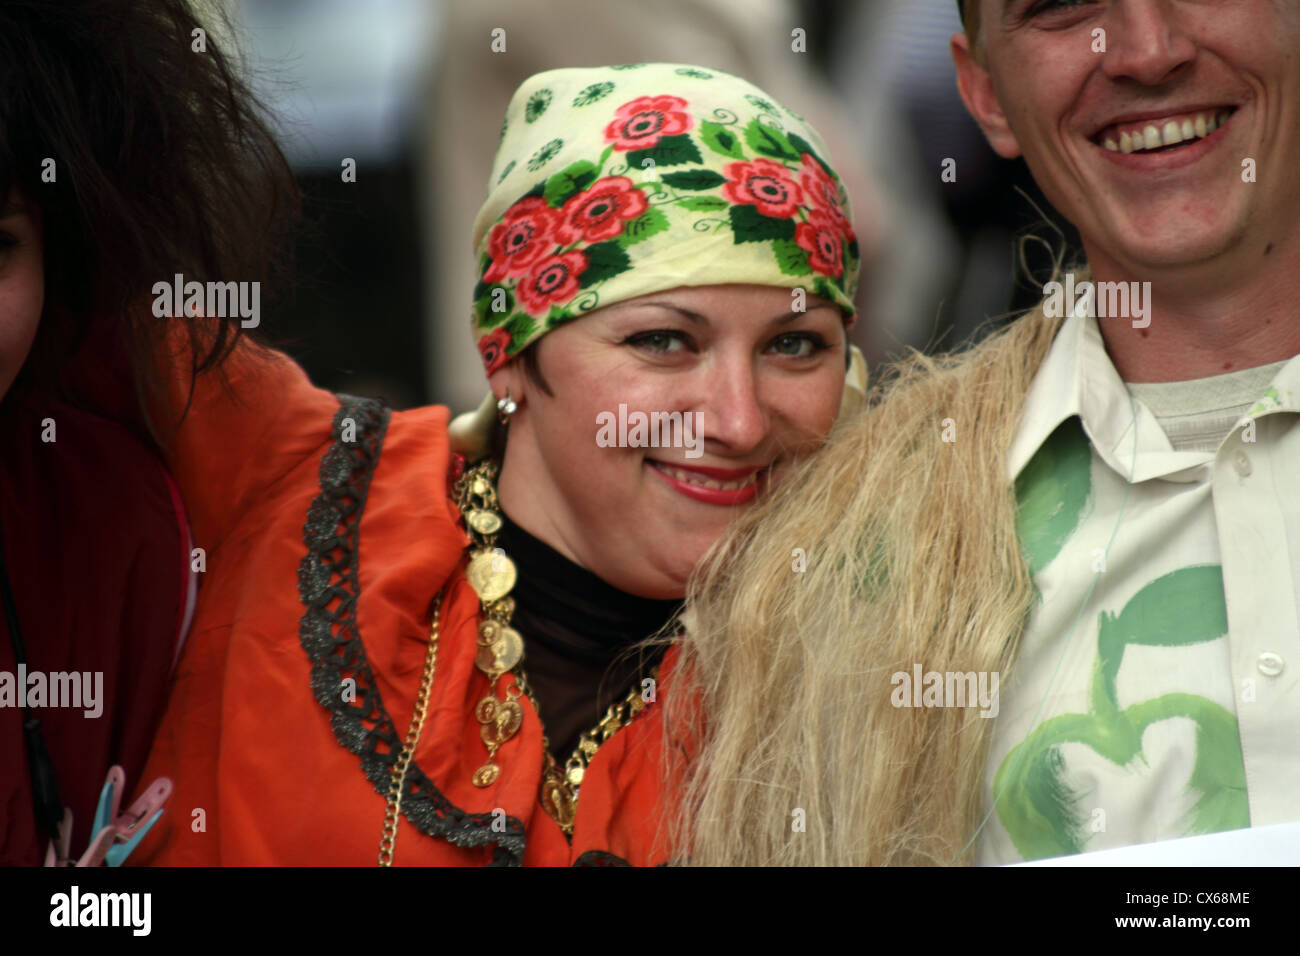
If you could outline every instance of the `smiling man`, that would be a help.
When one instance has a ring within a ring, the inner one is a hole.
[[[1023,488],[1037,471],[1075,490],[1052,496],[1058,538],[1029,559],[1042,600],[1024,633],[1019,674],[994,733],[985,782],[996,811],[979,845],[982,862],[1003,862],[1294,819],[1300,762],[1293,729],[1300,717],[1294,672],[1300,653],[1295,587],[1300,578],[1300,509],[1287,477],[1300,473],[1300,436],[1294,427],[1300,384],[1300,324],[1294,320],[1300,273],[1300,179],[1290,173],[1300,141],[1300,5],[1272,0],[967,1],[967,32],[952,39],[962,97],[1000,156],[1024,158],[1044,194],[1078,228],[1095,281],[1150,284],[1149,323],[1089,317],[1086,305],[1064,324],[1030,392],[1009,461]],[[1071,456],[1068,435],[1085,438],[1092,452]]]
[[[952,41],[962,96],[995,150],[1005,158],[1023,156],[1043,194],[1079,229],[1093,274],[1100,281],[1151,281],[1155,319],[1144,335],[1119,322],[1100,330],[1115,367],[1126,381],[1144,383],[1194,379],[1285,360],[1300,351],[1300,325],[1290,319],[1300,284],[1300,177],[1292,175],[1300,134],[1300,4],[1269,0],[1057,2],[1038,0],[966,0],[967,30]]]
[[[700,863],[1009,863],[1297,820],[1300,785],[1300,618],[1295,597],[1300,576],[1300,358],[1300,176],[1300,3],[1263,0],[964,0],[964,31],[951,40],[962,98],[1000,156],[1023,159],[1050,202],[1079,229],[1086,258],[1062,283],[1142,291],[1141,309],[1101,309],[1087,296],[1062,314],[1045,288],[1045,304],[958,357],[911,360],[808,469],[739,526],[726,554],[699,585],[692,655],[712,720],[680,822]],[[914,670],[1003,674],[997,719],[938,698],[904,709],[891,702],[889,674]],[[738,660],[766,662],[768,685],[749,691],[790,703],[756,713],[724,671]],[[789,834],[790,794],[820,794],[803,833]],[[808,542],[808,573],[789,574],[790,547]],[[726,807],[751,808],[741,834]],[[855,675],[854,707],[845,707],[844,675]],[[777,653],[797,633],[802,654]]]

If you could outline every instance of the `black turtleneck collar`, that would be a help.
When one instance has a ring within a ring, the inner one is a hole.
[[[551,646],[557,652],[588,663],[608,665],[621,651],[656,633],[676,615],[684,603],[679,600],[658,600],[635,596],[619,590],[516,525],[502,513],[503,526],[496,541],[518,568],[518,580],[512,592],[516,602],[516,628],[522,631],[520,614],[544,626],[526,636]]]
[[[631,595],[614,587],[516,525],[502,513],[503,526],[495,542],[515,564],[519,575],[511,595],[517,604],[511,623],[524,637],[525,651],[522,665],[538,700],[552,755],[562,768],[583,731],[596,726],[610,705],[638,686],[662,652],[662,645],[650,651],[631,651],[634,646],[659,633],[680,611],[683,601],[648,599]]]

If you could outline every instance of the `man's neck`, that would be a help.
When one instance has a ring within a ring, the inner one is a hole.
[[[1256,249],[1234,249],[1232,260],[1175,269],[1139,271],[1122,265],[1095,248],[1087,248],[1093,282],[1151,282],[1147,328],[1134,328],[1130,318],[1099,318],[1098,323],[1109,354],[1122,379],[1131,382],[1166,382],[1202,378],[1273,363],[1300,353],[1300,234]]]

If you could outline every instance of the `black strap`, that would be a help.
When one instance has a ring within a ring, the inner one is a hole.
[[[57,841],[63,816],[63,804],[59,794],[57,776],[42,735],[40,719],[27,704],[24,696],[24,718],[23,729],[27,751],[34,810],[38,821],[51,837]],[[21,669],[26,670],[27,659],[19,625],[15,602],[4,556],[3,547],[0,542],[0,595],[3,599],[5,614],[16,663]]]

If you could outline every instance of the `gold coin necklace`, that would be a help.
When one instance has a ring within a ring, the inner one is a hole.
[[[475,707],[481,738],[488,749],[488,761],[474,772],[472,783],[487,788],[499,778],[500,768],[495,762],[496,751],[521,729],[523,711],[518,699],[526,693],[540,718],[541,709],[521,666],[524,648],[522,637],[510,624],[515,602],[508,596],[518,578],[514,563],[494,543],[502,526],[495,486],[499,466],[489,458],[468,469],[457,482],[453,492],[474,544],[466,576],[480,600],[483,619],[479,626],[476,666],[488,676],[490,691]],[[572,837],[578,794],[585,770],[599,746],[644,709],[648,699],[639,684],[622,700],[611,705],[597,726],[581,734],[579,743],[562,771],[550,752],[550,741],[543,733],[544,769],[538,798],[544,810],[557,822],[566,836]],[[516,679],[506,688],[504,699],[496,693],[497,680],[510,671]],[[651,688],[657,683],[658,667],[650,672]]]
[[[454,487],[454,494],[473,541],[467,572],[468,581],[480,600],[483,618],[478,627],[476,666],[488,677],[489,693],[475,706],[474,715],[480,725],[480,736],[488,751],[487,761],[473,773],[472,782],[481,789],[490,786],[500,777],[500,766],[494,761],[498,749],[518,732],[522,725],[523,709],[519,702],[522,692],[516,682],[507,687],[504,697],[498,697],[496,687],[500,678],[518,665],[523,656],[523,638],[509,623],[514,609],[514,600],[508,596],[518,579],[515,565],[494,543],[502,526],[495,486],[498,465],[490,459],[465,471]]]
[[[523,711],[518,699],[526,693],[540,718],[541,709],[520,665],[524,649],[522,636],[510,625],[515,603],[509,595],[518,578],[514,563],[493,543],[502,526],[495,486],[499,465],[487,459],[464,472],[452,491],[471,535],[472,549],[466,576],[480,601],[483,618],[479,625],[475,664],[489,679],[489,692],[473,709],[489,759],[470,778],[481,789],[492,785],[500,775],[495,753],[522,727]],[[551,753],[548,738],[543,733],[542,744],[545,761],[539,795],[540,805],[568,837],[572,838],[579,790],[586,767],[601,745],[636,717],[654,697],[646,697],[645,682],[656,687],[659,669],[656,665],[642,682],[623,699],[612,704],[597,725],[581,734],[578,745],[561,770]],[[379,854],[380,866],[391,866],[402,802],[405,779],[423,728],[435,672],[439,633],[440,592],[434,605],[426,663],[410,728],[398,757],[390,770],[390,784]],[[496,693],[497,681],[512,670],[516,679],[501,698]]]

